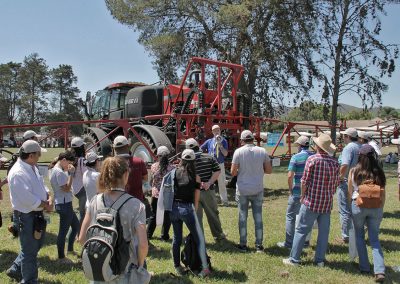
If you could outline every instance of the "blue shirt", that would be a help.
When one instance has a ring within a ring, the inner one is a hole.
[[[295,197],[300,197],[301,193],[301,179],[303,175],[306,162],[306,161],[310,156],[314,154],[314,153],[304,149],[302,149],[299,153],[295,154],[291,159],[288,167],[288,171],[290,171],[294,172],[294,177],[292,191],[292,195]]]
[[[341,157],[341,161],[340,165],[347,165],[347,171],[345,175],[345,179],[347,180],[349,170],[356,166],[358,162],[359,151],[361,146],[359,143],[354,142],[350,142],[349,144],[345,146],[342,152]]]
[[[216,159],[219,164],[224,163],[225,159],[224,155],[222,153],[218,148],[216,144],[217,144],[215,138],[213,138],[206,140],[200,147],[203,151],[206,150],[207,150],[208,154],[216,158]],[[221,143],[225,150],[228,150],[228,144],[226,140],[226,139],[221,136],[222,137],[222,141]]]

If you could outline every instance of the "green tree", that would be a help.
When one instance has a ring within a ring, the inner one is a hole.
[[[50,73],[53,97],[52,102],[53,106],[58,105],[58,112],[62,113],[68,105],[76,105],[79,100],[78,96],[80,91],[76,85],[77,81],[77,77],[74,73],[71,65],[60,64],[57,68],[51,69]]]
[[[27,122],[31,124],[38,122],[45,121],[48,104],[45,95],[51,90],[51,84],[50,84],[48,67],[44,59],[39,57],[39,56],[36,52],[25,57],[20,72],[20,83],[22,95],[21,100],[21,110],[25,115],[21,118],[23,122]]]
[[[294,100],[298,100],[313,84],[312,78],[317,71],[313,63],[310,47],[313,43],[312,32],[315,26],[315,14],[314,7],[309,0],[299,1],[273,1],[255,0],[233,1],[210,0],[204,1],[181,0],[175,1],[149,0],[105,0],[107,6],[111,13],[118,21],[131,27],[140,33],[139,42],[144,45],[155,59],[155,66],[161,79],[173,80],[177,78],[177,68],[186,66],[187,60],[194,55],[242,64],[246,70],[243,81],[240,87],[241,91],[254,97],[255,101],[264,109],[268,106],[269,116],[274,113],[273,102],[282,101],[283,94],[290,94]]]
[[[371,112],[369,111],[362,110],[356,111],[358,110],[353,110],[351,111],[342,117],[343,119],[350,120],[365,120],[372,119],[373,116]]]
[[[392,107],[383,107],[379,110],[378,115],[379,117],[383,119],[399,118],[400,116],[399,111]]]
[[[398,56],[398,50],[397,46],[383,43],[378,37],[381,30],[380,16],[384,14],[384,7],[385,1],[377,0],[336,0],[334,1],[317,1],[318,20],[317,39],[320,45],[316,55],[322,77],[328,87],[323,92],[329,91],[332,104],[330,123],[336,125],[338,117],[338,104],[341,94],[350,93],[360,97],[365,107],[369,102],[372,106],[374,102],[381,103],[381,97],[388,87],[381,81],[382,77],[391,75],[395,68],[395,60]],[[334,141],[336,137],[336,129],[332,127],[331,136]]]
[[[18,116],[19,108],[19,103],[21,95],[19,80],[21,65],[20,63],[11,62],[4,64],[0,64],[0,105],[2,106],[0,109],[0,121],[5,124],[14,124],[14,123]]]

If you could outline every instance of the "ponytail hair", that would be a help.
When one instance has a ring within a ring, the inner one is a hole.
[[[64,159],[65,159],[69,161],[75,161],[75,156],[73,152],[69,150],[64,151],[66,152],[61,152],[58,157],[54,158],[52,162],[49,164],[48,168],[50,169],[54,168],[54,167],[57,163],[58,162]]]
[[[124,175],[129,169],[128,163],[124,158],[120,157],[109,157],[102,163],[102,168],[100,172],[99,181],[98,183],[100,192],[103,192],[115,188],[119,185],[118,181],[122,179]]]

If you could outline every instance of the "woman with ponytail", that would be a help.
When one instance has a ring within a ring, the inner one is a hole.
[[[385,278],[385,271],[384,258],[379,239],[379,230],[383,215],[383,209],[385,201],[385,192],[386,180],[385,175],[377,160],[374,148],[367,144],[363,144],[359,151],[359,157],[357,165],[350,171],[348,179],[349,183],[349,188],[348,197],[351,202],[352,216],[355,229],[357,251],[359,256],[359,268],[362,273],[370,273],[370,267],[365,239],[365,231],[364,226],[366,225],[368,229],[368,236],[372,251],[375,279],[376,282],[384,282]],[[361,197],[360,193],[363,189],[360,188],[367,183],[378,186],[381,192],[379,206],[364,206],[360,201]]]
[[[160,189],[162,181],[164,176],[171,171],[174,167],[169,161],[169,157],[170,153],[169,149],[165,146],[160,146],[157,150],[158,161],[151,166],[151,180],[150,182],[152,190],[151,206],[152,214],[149,221],[148,225],[147,230],[148,239],[151,239],[155,230],[156,226],[156,220],[157,206]],[[169,241],[169,232],[171,225],[171,223],[169,215],[169,211],[164,211],[164,220],[163,224],[162,229],[161,239],[165,241]]]

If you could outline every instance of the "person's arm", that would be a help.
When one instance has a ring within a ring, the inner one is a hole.
[[[208,182],[205,182],[203,186],[204,189],[207,190],[209,189],[212,184],[214,184],[214,182],[218,180],[218,176],[219,176],[221,171],[220,170],[218,171],[213,172],[212,176],[211,177]]]
[[[208,144],[210,140],[211,139],[207,139],[200,147],[200,149],[203,153],[205,150],[208,150]]]
[[[293,171],[288,171],[288,186],[290,194],[292,194],[293,185],[294,173]]]
[[[270,158],[269,158],[267,154],[267,159],[265,160],[263,165],[264,173],[267,174],[271,174],[272,172],[272,166]]]
[[[303,201],[304,197],[307,192],[307,189],[311,179],[311,174],[310,172],[313,166],[313,162],[312,162],[309,157],[306,162],[302,178],[301,179],[301,202]]]
[[[233,164],[232,162],[231,167],[231,174],[232,176],[236,176],[238,175],[239,165],[237,164]]]
[[[91,217],[90,212],[89,210],[86,210],[86,213],[80,229],[80,232],[78,240],[81,245],[85,245],[84,244],[86,241],[86,236],[87,230],[90,224]]]
[[[354,192],[353,181],[353,170],[352,168],[349,172],[348,179],[348,203],[351,204],[352,200],[353,190]]]
[[[71,174],[68,175],[66,179],[65,179],[64,175],[66,174],[63,172],[58,174],[60,175],[57,178],[57,182],[58,180],[61,190],[63,190],[65,192],[70,192],[72,187],[73,177]]]
[[[145,164],[143,160],[141,161],[142,167],[142,181],[148,181],[148,172]]]
[[[196,186],[194,198],[194,202],[195,210],[197,211],[200,198],[200,186]],[[199,184],[201,183],[201,179],[200,176],[196,175],[196,183]]]
[[[346,174],[348,167],[348,165],[347,164],[343,164],[340,166],[339,175],[340,181],[341,181],[345,180],[343,179],[346,178]]]
[[[218,143],[218,146],[220,150],[224,157],[226,157],[228,154],[228,144],[226,140],[225,139],[224,137],[221,143]]]
[[[145,224],[141,224],[137,226],[136,227],[136,232],[138,240],[138,265],[139,267],[143,267],[144,263],[148,253],[148,242],[147,237],[146,226]]]

